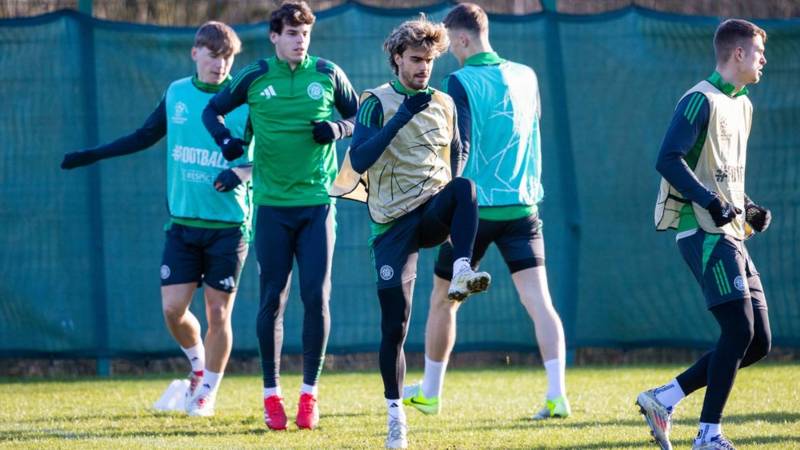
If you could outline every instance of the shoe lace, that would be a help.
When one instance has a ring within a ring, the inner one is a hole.
[[[299,407],[300,411],[304,414],[313,414],[314,405],[317,400],[311,395],[303,395],[299,403]]]
[[[405,424],[404,424],[398,420],[392,420],[389,424],[388,436],[390,440],[399,440],[403,438],[404,432]]]
[[[189,379],[189,389],[192,393],[196,390],[199,385],[202,378],[198,376],[192,372],[190,372]]]
[[[735,450],[735,448],[732,443],[732,442],[722,436],[719,436],[716,442],[718,444],[719,448],[727,450]]]
[[[269,416],[280,415],[283,409],[281,403],[281,398],[277,396],[271,396],[266,399],[265,404],[267,412]]]

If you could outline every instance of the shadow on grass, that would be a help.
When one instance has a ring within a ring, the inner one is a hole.
[[[591,428],[602,426],[647,427],[643,418],[599,421],[595,420],[579,420],[572,417],[565,419],[554,419],[542,421],[535,421],[528,418],[521,418],[502,427],[508,429],[555,428],[567,428],[574,429]],[[744,424],[752,422],[766,422],[774,424],[780,424],[788,422],[800,422],[800,412],[775,411],[771,412],[744,414],[734,414],[723,418],[724,424]],[[448,429],[454,431],[495,430],[499,427],[496,423],[484,425],[470,425],[462,427]],[[677,424],[692,426],[698,424],[698,418],[682,418],[673,422]]]
[[[658,447],[651,441],[644,443],[641,441],[637,442],[623,441],[602,441],[588,444],[580,444],[578,448],[585,449],[607,449],[634,448],[638,449],[645,448],[653,448]],[[744,445],[788,444],[796,444],[800,436],[795,435],[791,436],[765,436],[737,439],[733,444]],[[674,448],[691,448],[694,439],[678,439],[671,441]],[[576,449],[576,444],[559,446],[552,446],[548,445],[546,449]]]
[[[81,431],[73,431],[62,429],[49,429],[18,431],[0,431],[0,442],[7,441],[31,441],[52,438],[67,440],[80,440],[110,438],[136,438],[155,437],[160,438],[179,437],[230,436],[248,436],[264,434],[268,432],[265,427],[255,426],[248,429],[234,429],[227,428],[223,431],[217,428],[205,430],[191,429],[161,429],[155,427],[149,430],[123,431],[110,429],[89,432]]]

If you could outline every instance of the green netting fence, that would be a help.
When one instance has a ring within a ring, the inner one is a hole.
[[[160,305],[159,270],[165,220],[165,143],[133,156],[104,161],[89,168],[63,172],[58,165],[64,153],[111,140],[140,126],[170,81],[193,73],[193,64],[189,56],[194,30],[99,21],[73,12],[63,11],[33,18],[0,21],[0,83],[2,89],[0,141],[0,356],[81,356],[102,358],[175,354],[176,347],[163,324]],[[551,291],[566,328],[568,347],[707,346],[716,339],[717,327],[705,309],[700,291],[678,254],[672,233],[656,233],[651,220],[658,179],[653,163],[678,96],[713,69],[712,35],[720,19],[668,15],[634,7],[602,15],[570,16],[547,12],[524,16],[492,16],[491,41],[501,56],[533,66],[540,77],[543,106],[542,129],[545,197],[542,207]],[[747,190],[752,198],[772,209],[774,219],[770,231],[747,242],[767,290],[775,345],[800,347],[800,133],[800,97],[796,75],[800,72],[800,20],[757,22],[769,32],[766,70],[761,83],[750,90],[755,110],[749,153]],[[333,279],[331,353],[378,350],[379,312],[367,245],[368,217],[363,205],[341,200]],[[318,14],[310,51],[340,64],[358,91],[380,84],[392,77],[380,45],[390,29],[417,12],[376,9],[350,3]],[[482,266],[494,274],[495,283],[489,293],[470,300],[460,311],[457,350],[535,350],[533,328],[517,297],[499,253],[492,249]],[[250,252],[233,316],[236,354],[256,353],[255,319],[258,303],[255,251]],[[425,250],[420,261],[408,350],[422,351],[434,252]],[[273,52],[264,24],[235,27],[245,45],[234,69]],[[285,323],[285,352],[301,352],[302,303],[293,287]],[[435,84],[457,65],[448,54],[436,62]],[[434,19],[441,19],[450,5],[440,4],[425,10]],[[199,295],[192,308],[200,317],[204,315]]]

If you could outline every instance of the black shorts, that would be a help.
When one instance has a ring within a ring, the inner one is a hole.
[[[726,302],[741,299],[751,299],[754,309],[768,309],[759,274],[743,242],[726,235],[710,234],[699,228],[693,235],[681,238],[677,242],[681,254],[701,287],[703,291],[708,309]]]
[[[376,280],[378,289],[394,287],[416,278],[419,249],[433,247],[440,244],[446,240],[449,234],[449,228],[440,217],[446,206],[441,203],[442,199],[438,194],[424,204],[396,220],[388,230],[373,239],[371,245],[371,253],[377,276]]]
[[[519,219],[500,221],[493,221],[481,219],[479,223],[471,262],[473,269],[477,269],[490,244],[495,243],[500,251],[509,269],[512,274],[532,267],[545,265],[545,255],[542,231],[542,223],[537,214],[533,214]],[[434,269],[437,276],[448,280],[452,279],[453,248],[449,240],[440,246]]]
[[[204,283],[208,286],[227,293],[235,292],[248,250],[247,240],[239,227],[212,229],[187,226],[173,223],[167,231],[160,274],[162,286],[189,283]]]

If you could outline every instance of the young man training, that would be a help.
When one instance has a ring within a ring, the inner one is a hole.
[[[352,164],[352,171],[362,175],[368,187],[367,205],[372,222],[371,249],[375,266],[381,317],[380,369],[388,411],[388,433],[385,443],[387,448],[407,448],[407,425],[401,397],[405,366],[403,346],[407,333],[419,249],[438,245],[450,236],[454,247],[453,275],[448,292],[449,298],[460,301],[472,294],[486,290],[490,282],[489,274],[473,272],[470,262],[478,222],[474,183],[460,176],[465,157],[459,140],[455,106],[449,96],[428,86],[435,59],[448,48],[445,27],[422,19],[405,22],[392,31],[383,45],[397,79],[363,93],[350,153],[344,165]],[[343,168],[340,181],[347,179],[334,194],[350,193],[360,178]]]
[[[290,284],[293,261],[296,256],[299,272],[300,294],[304,307],[303,332],[303,378],[295,423],[299,428],[312,429],[318,425],[317,386],[323,363],[330,327],[329,303],[331,286],[331,267],[335,238],[335,206],[327,192],[337,173],[335,141],[351,135],[359,99],[343,71],[332,62],[307,54],[315,16],[305,2],[286,2],[271,14],[269,37],[275,48],[275,56],[257,61],[239,72],[228,86],[211,100],[203,114],[204,123],[229,161],[240,156],[244,144],[227,130],[225,116],[242,104],[249,105],[255,138],[254,161],[254,199],[258,207],[255,244],[259,266],[260,288],[260,307],[257,319],[257,333],[262,362],[265,423],[271,430],[287,429],[287,420],[279,379],[280,358],[283,339],[283,317]],[[333,121],[334,110],[339,112],[343,120]]]
[[[664,385],[641,393],[636,402],[661,449],[672,449],[669,437],[673,409],[686,396],[703,387],[707,387],[700,417],[699,431],[692,447],[696,450],[732,450],[734,445],[723,436],[721,426],[722,413],[738,370],[759,361],[770,351],[771,337],[766,301],[759,274],[743,242],[753,232],[764,232],[770,224],[771,212],[753,203],[745,193],[745,169],[747,146],[752,120],[752,104],[748,98],[746,85],[759,82],[765,63],[766,32],[749,21],[730,19],[718,26],[714,38],[716,69],[711,75],[687,91],[679,101],[661,147],[656,168],[663,177],[655,212],[657,230],[677,229],[677,245],[683,257],[702,289],[707,306],[720,327],[720,336],[715,348],[701,357],[694,365]]]
[[[451,51],[462,67],[445,79],[445,90],[453,98],[458,114],[458,129],[463,147],[468,148],[469,156],[463,176],[476,182],[479,220],[472,264],[476,268],[489,246],[494,242],[503,255],[522,303],[535,324],[536,337],[547,375],[548,385],[544,406],[533,418],[567,417],[570,413],[565,386],[565,342],[562,324],[553,306],[547,284],[542,227],[537,205],[542,198],[540,137],[539,133],[540,99],[536,74],[531,68],[502,59],[493,51],[489,41],[489,24],[487,15],[477,4],[461,3],[450,11],[443,22],[448,31]],[[438,414],[441,408],[441,395],[447,363],[456,339],[456,314],[461,304],[447,300],[448,280],[452,277],[453,245],[448,241],[441,246],[435,268],[434,282],[426,328],[425,372],[422,382],[405,388],[404,402],[426,414]]]
[[[170,220],[166,227],[166,239],[161,268],[162,311],[168,328],[190,361],[192,369],[185,407],[190,415],[213,416],[216,396],[232,347],[231,315],[241,270],[247,255],[252,215],[252,201],[249,183],[251,152],[249,148],[230,164],[244,167],[230,168],[201,122],[201,112],[210,98],[230,82],[229,74],[235,55],[240,52],[241,44],[235,32],[224,23],[211,21],[204,24],[197,31],[191,55],[196,67],[196,74],[171,83],[160,102],[141,128],[108,144],[65,155],[61,168],[68,169],[88,165],[100,160],[129,154],[147,149],[167,135],[167,197]],[[205,341],[201,340],[201,328],[197,318],[188,309],[195,291],[203,283],[208,328]],[[229,121],[233,135],[240,139],[245,137],[249,109],[242,107],[232,113]]]

